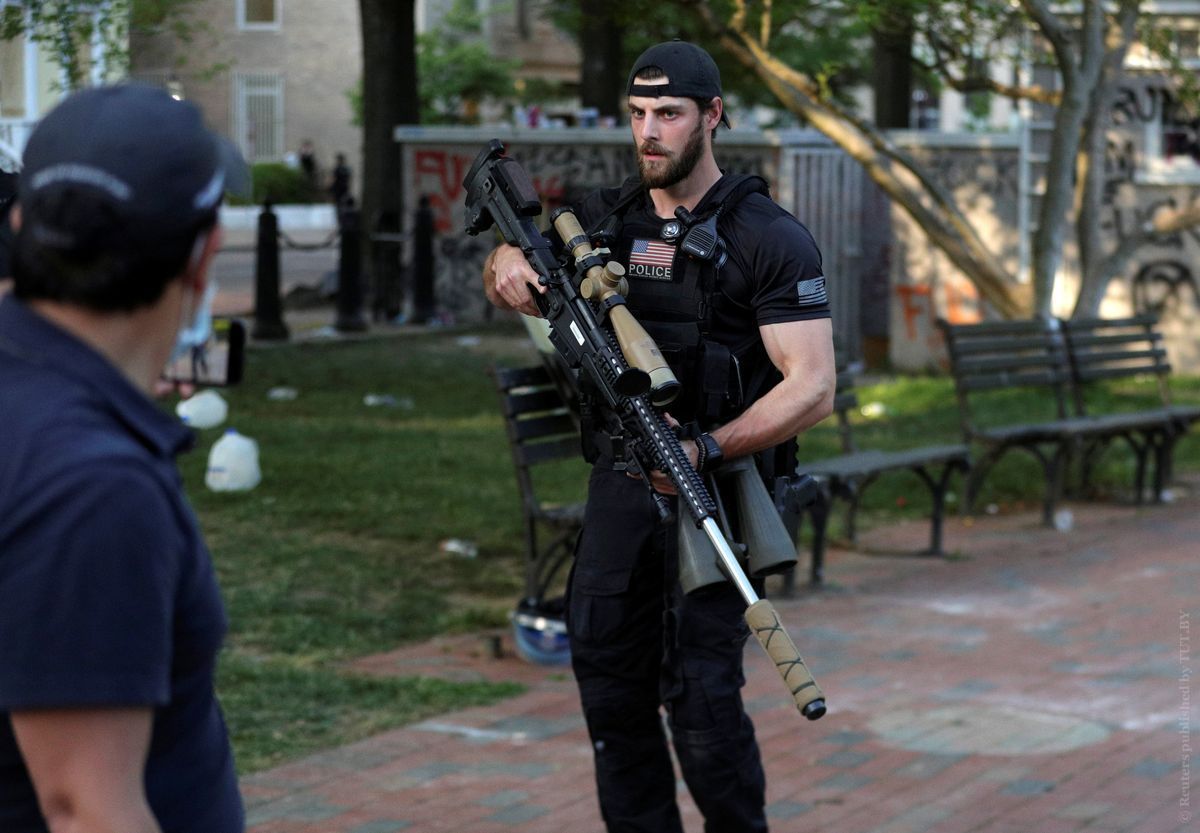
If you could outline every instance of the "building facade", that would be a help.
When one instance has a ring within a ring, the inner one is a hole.
[[[11,40],[0,40],[0,170],[12,171],[19,167],[22,150],[34,125],[40,117],[61,99],[67,87],[65,75],[49,51],[28,34],[21,34]],[[81,45],[89,64],[89,82],[98,83],[109,76],[111,68],[106,58],[102,39],[98,34],[91,43]],[[7,7],[23,7],[21,0],[0,0],[0,12]]]
[[[362,51],[358,2],[351,0],[197,0],[187,8],[186,21],[190,34],[186,42],[166,33],[130,36],[131,76],[137,80],[170,87],[201,107],[211,128],[231,138],[250,162],[283,161],[298,152],[302,143],[311,141],[321,173],[327,177],[337,153],[344,153],[354,171],[361,171],[361,129],[356,125],[351,98],[360,85]]]

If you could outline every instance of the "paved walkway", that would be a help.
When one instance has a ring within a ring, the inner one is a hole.
[[[922,833],[1105,831],[1172,833],[1196,830],[1186,774],[1200,759],[1192,750],[1190,625],[1200,619],[1200,488],[1172,505],[1146,508],[1076,505],[1074,532],[1040,529],[1033,513],[947,523],[948,560],[908,556],[926,541],[927,527],[913,522],[864,535],[862,552],[832,551],[828,572],[833,589],[777,603],[783,617],[827,695],[831,711],[815,724],[799,717],[753,639],[748,649],[746,700],[756,722],[764,754],[773,832]],[[244,779],[251,833],[390,833],[400,830],[547,833],[600,831],[588,745],[569,673],[532,667],[511,656],[493,660],[479,637],[432,642],[355,663],[363,672],[524,681],[529,692],[492,707],[449,714]],[[702,821],[681,785],[680,798],[688,831],[700,832]]]

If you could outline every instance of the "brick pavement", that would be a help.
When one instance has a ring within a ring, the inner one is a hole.
[[[815,724],[800,719],[754,641],[748,647],[746,700],[758,728],[768,779],[768,812],[776,833],[836,830],[840,833],[984,833],[1084,831],[1135,833],[1182,833],[1200,828],[1181,816],[1183,757],[1194,767],[1199,757],[1184,750],[1195,723],[1190,708],[1190,656],[1181,659],[1181,616],[1190,624],[1200,619],[1200,483],[1174,505],[1142,508],[1075,504],[1076,528],[1067,534],[1039,528],[1034,513],[947,522],[947,560],[909,556],[927,539],[925,523],[907,523],[865,533],[861,552],[832,551],[828,571],[833,588],[776,604],[827,695],[830,713]],[[438,640],[354,663],[358,671],[377,674],[430,674],[462,679],[520,680],[529,687],[526,694],[493,706],[448,714],[243,779],[251,833],[372,833],[452,831],[546,833],[599,831],[588,744],[569,672],[528,666],[510,654],[495,660],[482,638]],[[701,831],[702,821],[681,785],[680,799],[688,831]]]

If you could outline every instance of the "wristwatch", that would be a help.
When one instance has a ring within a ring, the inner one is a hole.
[[[710,433],[701,433],[695,439],[698,455],[696,468],[698,472],[705,473],[718,467],[723,459],[723,452],[719,444]]]

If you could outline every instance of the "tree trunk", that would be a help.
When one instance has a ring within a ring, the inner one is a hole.
[[[400,279],[400,267],[396,258],[372,258],[371,233],[387,225],[399,231],[402,212],[417,208],[403,205],[399,149],[392,136],[395,125],[418,123],[420,118],[415,44],[414,0],[360,0],[363,54],[363,169],[361,177],[363,244],[363,262],[374,268],[373,295],[378,298],[380,288],[398,287]]]
[[[622,33],[612,14],[613,5],[603,0],[579,0],[581,16],[579,38],[582,55],[580,83],[580,96],[582,107],[595,107],[599,115],[618,118],[623,111],[626,78],[623,71]]]
[[[1083,140],[1076,232],[1080,253],[1081,283],[1071,315],[1076,318],[1097,317],[1111,280],[1124,270],[1134,253],[1133,241],[1120,241],[1114,249],[1111,244],[1111,231],[1104,226],[1107,172],[1105,168],[1111,114],[1115,97],[1125,78],[1124,67],[1129,48],[1136,37],[1136,27],[1140,3],[1136,0],[1125,0],[1116,19],[1106,27],[1103,68],[1092,94]]]
[[[1087,164],[1081,164],[1081,137],[1093,98],[1093,92],[1101,82],[1104,65],[1104,14],[1098,0],[1085,2],[1077,33],[1073,38],[1060,31],[1048,33],[1063,83],[1062,97],[1054,118],[1054,127],[1047,170],[1047,186],[1038,213],[1038,226],[1032,241],[1034,315],[1051,315],[1053,294],[1072,208],[1078,209],[1078,189],[1087,190],[1077,177],[1087,172]]]
[[[914,32],[911,18],[901,18],[897,20],[891,20],[872,31],[872,60],[871,81],[874,98],[874,123],[880,129],[906,129],[911,125],[909,120],[913,82],[912,52]]]
[[[1050,157],[1047,167],[1047,187],[1040,206],[1037,228],[1032,240],[1032,265],[1035,315],[1050,315],[1053,290],[1067,232],[1068,213],[1073,202],[1076,169],[1075,163],[1086,106],[1086,101],[1074,80],[1068,80],[1064,87],[1062,101],[1055,115]]]

